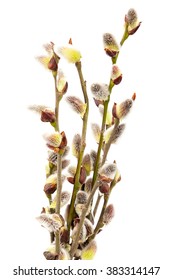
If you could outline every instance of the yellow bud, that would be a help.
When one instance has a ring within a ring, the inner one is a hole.
[[[61,143],[62,139],[62,135],[58,132],[53,132],[55,133],[45,134],[43,136],[47,143],[47,146],[51,149],[58,148]]]
[[[79,51],[76,49],[72,47],[72,45],[67,46],[69,47],[63,47],[59,49],[59,53],[70,63],[74,63],[79,62],[82,56],[81,55],[80,51]]]
[[[94,258],[97,248],[96,242],[93,240],[82,250],[81,257],[81,259],[84,260],[92,260]]]

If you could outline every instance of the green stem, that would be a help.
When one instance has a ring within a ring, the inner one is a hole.
[[[102,197],[102,194],[101,196],[99,192],[98,195],[95,205],[93,212],[93,216],[95,217],[97,212],[100,201]]]
[[[55,213],[59,215],[60,215],[61,196],[62,186],[62,174],[61,176],[62,170],[62,157],[58,152],[57,154],[57,196]],[[57,90],[57,71],[55,76],[54,74],[55,93],[55,110],[56,122],[55,131],[60,131],[59,122],[59,109],[60,97]],[[60,236],[59,231],[55,233],[55,250],[58,255],[60,254]]]
[[[83,157],[84,152],[86,144],[86,136],[88,119],[89,109],[89,101],[87,93],[86,84],[86,82],[83,77],[82,70],[81,62],[80,61],[75,64],[75,65],[77,69],[79,77],[82,90],[84,98],[84,100],[87,106],[86,109],[83,119],[83,123],[81,139],[81,144],[80,151],[78,159],[77,168],[75,176],[75,181],[72,195],[69,212],[67,223],[68,231],[68,235],[70,235],[70,231],[71,225],[74,215],[75,211],[74,207],[76,196],[77,193],[81,186],[81,185],[79,181],[80,177],[80,173]]]
[[[104,201],[100,215],[99,219],[96,226],[93,234],[90,238],[90,242],[93,238],[94,239],[101,227],[103,227],[103,221],[102,223],[103,219],[103,215],[107,206],[108,201],[109,197],[109,194],[105,195],[104,196]]]
[[[108,141],[105,145],[104,150],[102,161],[102,165],[105,163],[106,159],[112,143],[112,137],[110,136],[109,140]],[[115,123],[111,134],[112,135],[114,135],[116,131],[118,124],[119,126],[119,121]]]
[[[125,28],[123,36],[120,42],[121,47],[122,46],[127,38],[129,37],[128,30],[128,26],[126,22],[125,24]]]
[[[101,142],[99,143],[100,147],[98,147],[97,157],[96,162],[97,162],[97,166],[95,168],[93,178],[93,184],[94,184],[96,179],[98,175],[98,164],[100,161],[100,155],[103,144],[103,141],[101,144]],[[111,145],[111,141],[108,141],[104,148],[104,152],[101,164],[101,166],[105,163],[107,156],[108,153]],[[125,41],[128,37],[129,36],[128,31],[128,27],[126,23],[125,25],[125,29],[121,40],[120,43],[121,47],[123,45]],[[118,52],[115,57],[112,58],[112,64],[116,64],[119,54],[119,52]],[[114,86],[114,85],[111,79],[109,85],[109,90],[111,94],[112,89]],[[96,202],[95,208],[97,205],[97,209],[98,208],[100,201],[99,197],[98,200]],[[104,107],[104,113],[108,114],[106,110],[109,109]],[[115,123],[114,130],[117,125]],[[103,122],[102,124],[102,129],[103,127]],[[106,104],[107,106],[108,108],[108,104]],[[109,99],[108,102],[109,104]],[[101,140],[102,142],[102,137]],[[98,202],[98,206],[97,204]]]
[[[60,234],[58,230],[55,234],[55,251],[57,255],[58,253],[58,257],[60,253]]]
[[[60,100],[57,88],[57,83],[56,78],[57,80],[57,75],[58,74],[54,75],[54,79],[55,91],[55,116],[56,118],[55,131],[59,131],[60,130],[59,127],[59,108]]]
[[[111,183],[110,190],[109,194],[105,194],[104,197],[104,201],[100,215],[96,226],[94,232],[89,238],[88,242],[89,242],[94,239],[97,234],[102,227],[104,226],[103,221],[103,216],[109,200],[109,198],[113,188],[116,184],[116,180],[114,177],[114,179]]]
[[[57,196],[56,207],[55,212],[56,214],[60,214],[61,200],[62,184],[62,174],[61,176],[62,172],[62,157],[58,152],[57,155]]]
[[[122,38],[120,42],[120,46],[122,46],[129,36],[128,31],[128,26],[125,22],[125,27],[124,32]],[[112,63],[115,64],[118,58],[119,54],[119,51],[116,56],[112,58]]]
[[[98,147],[96,160],[94,170],[92,184],[93,185],[95,184],[98,174],[99,165],[100,163],[100,159],[103,143],[104,138],[104,134],[106,123],[106,119],[110,97],[109,96],[108,100],[105,101],[104,105],[104,109],[102,122],[100,138]]]
[[[98,187],[98,185],[95,181],[95,183],[88,198],[86,205],[85,203],[85,208],[84,208],[80,217],[80,221],[78,225],[78,230],[77,230],[75,238],[72,244],[72,246],[70,252],[71,257],[72,259],[78,246],[78,242],[80,234],[84,221],[85,218],[89,207],[91,202],[92,202],[93,197]]]
[[[78,225],[78,229],[74,240],[70,252],[72,259],[78,246],[78,242],[80,234],[84,221],[85,217],[89,207],[92,202],[94,195],[98,187],[97,180],[98,176],[98,172],[100,159],[101,152],[103,144],[105,127],[106,125],[106,119],[109,101],[110,99],[110,95],[108,99],[104,104],[104,110],[102,122],[100,139],[98,148],[96,160],[93,177],[92,186],[92,190],[89,196],[86,204],[84,210],[83,208],[82,214],[80,218],[80,221]],[[109,88],[110,94],[113,87],[112,83],[110,81]]]
[[[104,110],[102,122],[100,139],[98,148],[96,160],[93,177],[92,186],[92,190],[88,198],[88,200],[86,204],[84,210],[83,208],[82,214],[80,218],[80,221],[78,225],[78,230],[76,234],[76,236],[73,242],[70,252],[72,259],[78,246],[78,242],[80,234],[85,217],[91,202],[92,202],[94,195],[98,187],[97,181],[100,158],[104,137],[103,139],[105,129],[107,112],[110,98],[110,96],[109,96],[108,100],[104,102]],[[121,47],[123,45],[124,41],[128,38],[127,33],[127,26],[125,26],[125,29],[124,34],[120,43]],[[110,80],[109,86],[109,90],[110,94],[114,85],[112,82],[112,80]],[[115,58],[112,58],[112,62],[113,64],[116,63],[119,53],[118,53]]]

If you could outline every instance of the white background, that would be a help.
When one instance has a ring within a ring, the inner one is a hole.
[[[42,190],[45,180],[45,161],[47,154],[45,144],[42,138],[43,133],[50,130],[49,126],[40,122],[38,117],[27,110],[27,106],[31,104],[45,104],[54,107],[54,99],[53,80],[50,73],[43,69],[33,57],[43,54],[42,44],[52,41],[58,46],[65,45],[72,36],[73,43],[82,53],[83,72],[89,87],[92,82],[108,82],[111,64],[109,57],[103,52],[102,36],[104,32],[112,32],[118,41],[122,38],[124,16],[131,7],[135,8],[142,23],[137,33],[130,37],[123,47],[118,60],[118,64],[123,73],[123,82],[112,92],[111,103],[130,98],[135,91],[137,96],[132,112],[126,120],[127,124],[126,130],[120,141],[112,150],[110,159],[116,159],[119,168],[122,176],[122,180],[112,194],[111,201],[115,205],[116,213],[114,220],[97,238],[98,251],[94,261],[95,266],[105,268],[110,265],[115,266],[161,266],[161,272],[157,279],[172,279],[171,272],[173,244],[172,240],[173,232],[172,220],[173,210],[172,201],[173,197],[172,162],[173,155],[172,144],[172,97],[173,93],[172,80],[172,16],[171,1],[130,1],[126,0],[88,1],[56,1],[52,0],[46,1],[6,1],[0,5],[1,14],[0,18],[1,34],[0,82],[1,102],[0,118],[1,124],[1,151],[0,155],[1,173],[1,228],[0,235],[1,249],[4,265],[11,267],[24,264],[34,266],[41,262],[48,267],[50,262],[45,262],[42,253],[48,245],[49,241],[48,233],[34,220],[42,208],[47,202]],[[80,132],[81,123],[77,115],[70,111],[64,100],[61,106],[61,117],[60,126],[71,137],[73,133]],[[81,97],[81,92],[75,67],[62,60],[61,65],[69,81],[69,89],[66,95],[76,95]],[[101,120],[95,106],[91,105],[90,120],[99,123]],[[89,129],[88,143],[94,147],[95,143],[91,141],[91,133]]]

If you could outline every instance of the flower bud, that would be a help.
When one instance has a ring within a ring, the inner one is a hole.
[[[66,207],[64,215],[65,220],[67,221],[68,219],[69,212],[70,208],[70,204],[69,203]]]
[[[77,196],[76,194],[76,199],[75,203],[78,204],[86,204],[88,199],[88,194],[84,191],[78,191]]]
[[[46,180],[45,187],[44,185],[44,190],[47,196],[48,196],[53,193],[54,193],[57,187],[57,172],[55,169],[55,173],[51,174]],[[63,183],[66,177],[63,174],[61,177],[62,183]]]
[[[80,114],[82,118],[83,118],[86,111],[86,109],[87,105],[84,103],[78,98],[74,96],[68,96],[66,99],[69,104],[70,104],[72,108],[76,113]]]
[[[92,189],[92,178],[88,178],[88,179],[85,184],[84,188],[85,192],[90,193]]]
[[[100,181],[99,184],[99,191],[104,194],[108,194],[110,190],[110,187],[108,183],[104,181]]]
[[[81,185],[82,183],[82,186],[85,182],[87,176],[86,169],[83,167],[81,167],[80,172],[80,176],[79,181]]]
[[[59,49],[59,53],[70,63],[74,63],[79,62],[82,56],[81,55],[80,51],[76,50],[78,49],[73,48],[71,44],[70,43],[68,47],[63,47]]]
[[[60,239],[61,243],[68,243],[68,229],[64,226],[65,227],[61,227],[60,232]]]
[[[119,104],[114,103],[112,110],[112,113],[113,117],[121,120],[122,119],[128,114],[132,106],[132,100],[130,99],[128,99],[123,102]]]
[[[109,55],[111,57],[115,57],[117,53],[118,53],[120,48],[119,47],[119,46],[114,38],[112,34],[108,33],[106,33],[103,35],[103,39],[104,49],[107,55]]]
[[[80,217],[82,214],[84,208],[85,210],[85,204],[76,204],[75,208],[76,214]],[[89,207],[85,216],[86,216],[90,213],[91,207]]]
[[[87,231],[87,235],[86,236],[87,238],[93,234],[94,230],[93,224],[91,222],[88,218],[85,218],[84,223],[85,226]]]
[[[48,196],[52,194],[56,191],[57,185],[57,175],[55,174],[53,174],[49,176],[46,180],[45,186],[44,187],[44,191]]]
[[[111,78],[114,84],[117,85],[121,82],[122,78],[122,74],[120,70],[115,63],[112,67]]]
[[[61,144],[62,139],[62,135],[58,132],[53,132],[55,133],[51,133],[43,135],[43,136],[47,143],[46,143],[48,147],[56,152],[60,150],[58,149],[60,144]]]
[[[103,217],[103,223],[107,225],[108,224],[110,223],[113,218],[115,214],[114,207],[111,203],[110,206],[109,204],[105,210]]]
[[[101,133],[100,126],[97,124],[93,123],[91,126],[93,133],[95,139],[98,144],[100,140],[100,138]]]
[[[88,176],[90,174],[91,168],[91,159],[89,154],[86,154],[83,158],[82,165],[85,169]]]
[[[81,136],[78,134],[77,134],[73,137],[72,146],[72,151],[73,157],[74,155],[77,159],[79,156],[81,144]]]
[[[70,195],[71,196],[69,192],[67,191],[62,191],[61,196],[61,207],[62,207],[67,204],[70,199]]]
[[[100,105],[104,105],[104,101],[103,101],[93,98],[95,103],[98,108],[99,106]]]
[[[69,166],[68,171],[70,174],[71,175],[74,177],[76,173],[76,166]]]
[[[58,257],[58,254],[56,252],[55,245],[56,244],[52,243],[43,254],[44,254],[45,258],[48,260],[70,260],[70,256],[67,250],[68,249],[62,248],[60,249],[60,253]]]
[[[62,191],[61,196],[61,202],[60,207],[62,207],[67,204],[70,199],[70,195],[71,196],[69,192],[67,191]],[[58,195],[56,195],[52,202],[50,206],[50,208],[54,208],[55,209],[56,208],[57,196]]]
[[[115,176],[116,172],[116,164],[114,163],[111,164],[107,163],[105,164],[104,164],[102,168],[99,171],[100,179],[102,179],[104,181],[109,182],[113,180]]]
[[[95,99],[102,101],[103,101],[107,100],[109,95],[110,95],[109,89],[107,84],[102,84],[94,83],[96,84],[92,84],[91,87],[91,91]]]
[[[84,243],[86,239],[87,231],[85,226],[83,225],[80,232],[79,239],[78,243]],[[73,229],[72,234],[72,240],[74,240],[76,236],[78,229],[78,224],[79,226],[78,222]]]
[[[67,140],[65,132],[63,132],[65,131],[61,132],[61,136],[62,138],[61,142],[59,146],[59,149],[63,149],[64,151],[64,149],[67,145]]]
[[[70,160],[64,159],[66,160],[62,160],[62,169],[64,169],[70,164]]]
[[[54,56],[53,55],[49,61],[47,66],[49,70],[56,71],[58,70],[58,65],[56,61]]]
[[[44,122],[51,122],[49,123],[55,122],[56,119],[54,111],[53,111],[50,109],[47,108],[45,109],[41,112],[41,121]]]
[[[93,171],[94,169],[97,155],[96,151],[92,150],[91,149],[90,155],[91,161],[91,165]]]
[[[135,101],[136,99],[136,94],[135,92],[132,96],[132,100]]]
[[[92,240],[82,251],[81,255],[81,259],[84,260],[92,260],[94,257],[96,253],[97,247],[95,240]]]
[[[137,14],[135,10],[133,9],[129,9],[129,10],[126,16],[125,17],[125,22],[126,22],[128,26],[127,31],[128,29],[128,34],[131,35],[132,35],[137,31],[140,26],[141,22],[139,22]]]
[[[36,58],[45,68],[54,72],[57,72],[58,68],[58,65],[54,57],[55,56],[50,57],[46,56],[38,56],[40,57],[36,57]]]
[[[75,182],[75,178],[73,177],[67,177],[68,182],[72,184],[76,183]]]
[[[60,58],[54,51],[54,43],[51,42],[50,44],[47,44],[43,46],[47,53],[47,56],[41,56],[37,57],[37,60],[47,69],[51,70],[53,72],[57,72],[58,68],[58,63]]]
[[[64,95],[67,91],[68,88],[68,84],[65,77],[63,72],[60,70],[58,71],[57,86],[57,90],[59,95]]]
[[[55,232],[59,230],[64,224],[64,220],[62,216],[58,214],[43,214],[45,213],[41,214],[39,217],[35,218],[39,221],[42,226],[46,228],[49,232]]]
[[[111,144],[115,144],[120,136],[121,136],[125,128],[125,124],[121,124],[115,127],[111,127],[106,130],[104,134],[104,140],[107,145],[108,141],[112,142],[111,143]]]
[[[61,249],[59,259],[60,260],[70,260],[70,256],[68,251],[66,250],[68,249],[62,248]]]

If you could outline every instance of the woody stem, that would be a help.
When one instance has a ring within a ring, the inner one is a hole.
[[[86,136],[88,119],[89,109],[89,101],[87,93],[86,84],[86,82],[83,77],[82,68],[81,62],[79,61],[80,62],[76,62],[75,66],[76,66],[78,73],[81,86],[84,98],[84,101],[87,106],[86,105],[86,110],[84,115],[83,118],[83,123],[81,139],[81,143],[79,155],[78,159],[77,168],[75,176],[75,181],[72,195],[69,212],[67,223],[68,231],[68,235],[70,235],[70,231],[71,225],[74,215],[75,211],[74,206],[77,193],[81,186],[80,182],[79,181],[80,177],[80,173],[83,157],[84,152],[86,144]]]
[[[57,189],[56,202],[56,206],[55,213],[59,215],[60,215],[61,196],[62,186],[62,179],[61,175],[62,169],[62,157],[57,151]],[[57,71],[55,77],[54,75],[55,93],[55,110],[56,122],[55,131],[59,132],[60,131],[59,124],[59,110],[60,98],[57,89]],[[60,254],[60,235],[58,230],[55,234],[55,250],[58,255]]]

